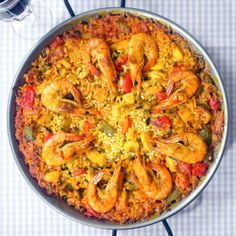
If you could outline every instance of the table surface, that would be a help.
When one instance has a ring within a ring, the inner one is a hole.
[[[169,18],[179,24],[199,40],[211,56],[222,76],[229,100],[230,124],[230,133],[223,160],[216,174],[209,185],[198,198],[182,211],[168,220],[175,235],[180,236],[206,235],[223,236],[236,234],[236,202],[235,198],[236,192],[234,181],[236,177],[236,163],[234,155],[236,154],[236,117],[236,92],[234,93],[236,86],[236,10],[236,0],[230,0],[164,0],[126,0],[126,6],[149,10]],[[8,23],[0,22],[0,80],[0,109],[2,117],[0,119],[0,139],[2,143],[0,147],[0,175],[1,183],[0,206],[0,235],[36,235],[50,236],[55,235],[68,235],[73,236],[82,235],[111,235],[111,231],[91,228],[71,221],[53,210],[43,202],[39,198],[26,183],[15,164],[8,142],[6,119],[7,99],[14,76],[22,60],[36,41],[27,41],[15,35]],[[110,6],[119,6],[119,1],[114,0],[70,0],[77,14],[91,9]],[[53,16],[53,26],[70,17],[61,0],[52,0],[50,1],[41,1],[42,5],[50,8]],[[161,223],[145,228],[118,232],[118,235],[167,235]],[[43,23],[48,24],[47,14],[42,16]]]

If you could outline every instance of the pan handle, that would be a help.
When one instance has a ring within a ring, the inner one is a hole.
[[[166,220],[162,220],[162,222],[166,231],[168,236],[173,236],[173,234],[169,225],[167,221]],[[116,236],[117,234],[117,230],[112,230],[112,236]]]
[[[173,236],[173,234],[169,225],[167,221],[166,220],[162,220],[162,222],[166,231],[168,236]],[[112,230],[112,236],[116,236],[117,234],[117,230]]]
[[[64,3],[71,17],[74,17],[75,15],[75,14],[68,0],[64,0]]]
[[[121,0],[120,7],[125,8],[126,0]]]
[[[75,14],[71,6],[71,5],[68,0],[64,0],[64,3],[71,17],[74,17],[75,15]],[[126,0],[121,0],[120,7],[125,8],[125,6]]]
[[[168,235],[169,236],[173,236],[173,234],[169,225],[167,221],[165,220],[166,219],[162,220],[162,222],[166,231]]]

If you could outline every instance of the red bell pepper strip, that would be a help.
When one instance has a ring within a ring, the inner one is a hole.
[[[212,98],[209,100],[209,104],[211,108],[213,111],[217,111],[219,109],[220,105],[220,101],[216,98]]]
[[[51,50],[52,49],[56,49],[58,46],[63,44],[64,42],[64,41],[61,37],[57,36],[52,42],[50,45]]]
[[[197,176],[202,177],[200,176],[205,176],[207,171],[208,166],[207,163],[195,163],[193,167],[192,174],[193,176]]]
[[[24,90],[24,91],[21,102],[21,107],[25,109],[31,109],[33,107],[34,103],[35,96],[36,94],[35,90],[33,86],[26,86]]]
[[[167,97],[165,92],[159,92],[155,94],[155,95],[158,100],[158,101],[162,101],[166,99]]]
[[[133,87],[133,83],[131,79],[130,73],[127,73],[123,81],[122,85],[122,89],[124,92],[125,93],[129,93],[131,92]]]
[[[44,141],[45,142],[47,142],[53,135],[53,133],[51,132],[47,132],[49,133],[45,136]]]
[[[123,135],[125,135],[130,127],[132,126],[132,119],[128,116],[125,120],[123,125],[122,130]]]
[[[73,170],[73,174],[76,176],[79,176],[86,173],[86,170],[78,168],[76,168]]]
[[[154,125],[160,128],[164,129],[171,128],[169,127],[173,124],[172,123],[168,116],[164,115],[163,116],[157,117],[153,122]]]

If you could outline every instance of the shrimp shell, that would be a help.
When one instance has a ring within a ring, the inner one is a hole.
[[[158,48],[155,40],[150,36],[144,33],[139,33],[132,36],[129,43],[129,59],[128,61],[130,70],[131,78],[133,82],[134,85],[136,80],[137,84],[137,89],[139,90],[141,89],[142,71],[146,72],[147,71],[154,65],[158,57]],[[147,58],[147,61],[145,65],[144,64],[144,54]]]
[[[93,55],[97,61],[100,69],[102,73],[106,78],[109,82],[112,90],[115,94],[117,91],[117,77],[115,68],[112,60],[110,54],[110,49],[108,45],[104,39],[98,38],[93,38],[88,41],[86,50],[89,55]]]
[[[122,163],[120,162],[114,172],[107,185],[105,190],[104,191],[100,191],[96,185],[101,179],[103,175],[103,172],[99,172],[99,173],[95,175],[91,182],[88,184],[87,191],[87,196],[89,204],[95,211],[101,213],[105,213],[111,210],[115,205],[120,195],[120,193],[123,182]]]
[[[171,109],[183,103],[187,102],[190,98],[194,96],[198,89],[199,85],[199,80],[197,76],[193,73],[189,71],[178,71],[171,75],[169,79],[169,86],[166,90],[169,97],[158,104],[154,106],[152,110],[156,113],[160,112],[162,110]],[[174,87],[175,82],[176,83],[179,82],[179,88],[171,94],[170,94]]]
[[[89,145],[94,139],[94,137],[90,136],[91,137],[86,137],[76,134],[70,133],[60,132],[55,134],[46,141],[43,146],[42,151],[42,158],[46,163],[47,165],[56,166],[62,165],[69,161],[70,160],[76,155],[80,155],[84,152],[89,149]],[[62,146],[64,142],[71,142],[69,143]]]
[[[141,190],[150,198],[156,200],[162,200],[166,198],[168,196],[172,189],[173,184],[172,179],[172,177],[170,173],[166,167],[160,165],[156,165],[152,168],[156,171],[156,175],[154,175],[153,171],[145,165],[140,156],[138,156],[134,161],[133,165],[133,169],[138,180]]]
[[[178,160],[188,163],[194,163],[203,161],[205,159],[207,152],[207,146],[203,138],[200,136],[196,134],[192,133],[181,133],[173,136],[169,139],[165,141],[162,141],[156,140],[152,143],[156,146],[155,148],[158,152],[165,155],[170,156]],[[180,142],[187,143],[187,145],[185,144],[180,143]]]

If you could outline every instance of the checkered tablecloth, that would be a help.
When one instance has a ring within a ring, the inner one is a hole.
[[[216,174],[209,185],[197,199],[181,212],[169,219],[168,221],[175,235],[180,236],[231,236],[236,235],[236,188],[236,129],[236,80],[236,0],[126,0],[126,6],[149,10],[169,18],[181,25],[199,40],[212,57],[222,75],[228,96],[230,108],[230,133],[227,146],[223,160]],[[43,202],[39,198],[30,188],[21,175],[14,161],[8,142],[6,120],[7,99],[14,76],[22,60],[30,48],[37,42],[24,40],[14,34],[9,24],[0,22],[0,130],[0,235],[7,236],[29,235],[62,236],[94,235],[99,236],[111,235],[111,231],[90,228],[71,221],[54,211]],[[119,0],[70,0],[77,14],[91,9],[109,6],[119,6]],[[42,5],[51,9],[53,17],[53,26],[70,17],[61,0],[51,0],[49,1],[39,1]],[[145,228],[118,232],[118,235],[145,235],[150,236],[166,234],[162,224],[157,224]],[[41,19],[48,25],[47,15],[42,15]]]

